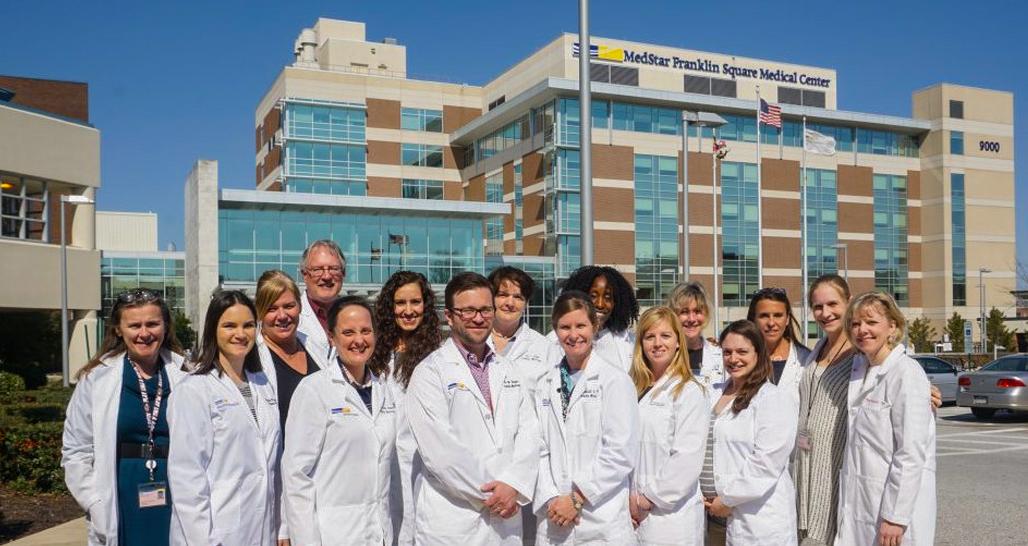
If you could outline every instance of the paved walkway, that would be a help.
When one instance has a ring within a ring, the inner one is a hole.
[[[8,543],[7,546],[80,546],[86,543],[87,528],[85,518],[83,517],[51,528],[46,530]]]

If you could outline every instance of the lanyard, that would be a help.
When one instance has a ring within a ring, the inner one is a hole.
[[[144,380],[136,364],[130,360],[133,370],[136,374],[139,385],[145,417],[147,422],[148,436],[145,465],[149,472],[150,481],[154,481],[154,474],[156,467],[156,461],[153,456],[154,446],[154,433],[158,420],[163,394],[163,375],[159,367],[157,371],[158,381],[153,406],[151,411],[150,398],[146,388]]]
[[[574,388],[574,383],[569,368],[566,357],[561,362],[559,366],[561,384],[559,390],[561,396],[562,406],[562,416],[566,422],[568,407],[570,402],[571,394]]]

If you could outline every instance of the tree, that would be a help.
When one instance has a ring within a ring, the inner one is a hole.
[[[932,352],[932,343],[937,334],[928,317],[921,316],[910,323],[908,330],[908,335],[909,341],[913,348],[917,352]]]
[[[994,307],[990,311],[986,319],[987,329],[987,338],[989,343],[989,347],[1001,346],[1008,350],[1012,350],[1014,346],[1013,332],[1006,328],[1003,313]]]
[[[954,312],[951,318],[947,320],[945,332],[949,336],[954,352],[965,352],[964,341],[964,320],[958,313]]]
[[[59,372],[61,368],[61,349],[59,312],[1,312],[0,317],[0,371],[10,372],[22,377],[28,389],[36,389],[46,384],[46,373],[51,372]]]
[[[182,311],[175,310],[173,318],[173,323],[176,336],[183,348],[189,351],[193,349],[196,341],[197,335],[195,331],[191,326],[191,322]]]

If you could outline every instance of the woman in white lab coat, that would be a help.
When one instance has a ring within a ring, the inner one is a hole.
[[[710,309],[705,291],[701,283],[694,281],[680,283],[673,287],[667,298],[667,306],[671,308],[678,318],[686,343],[688,354],[688,362],[693,374],[706,386],[722,382],[726,379],[721,351],[717,345],[704,338],[703,332],[707,325],[710,317]]]
[[[395,421],[397,436],[390,480],[390,507],[392,514],[394,544],[409,546],[414,542],[413,528],[414,514],[413,491],[413,474],[420,470],[422,462],[416,453],[416,444],[410,432],[403,402],[410,379],[417,365],[440,346],[442,338],[434,293],[425,276],[414,271],[396,271],[385,283],[375,302],[376,343],[372,362],[388,362],[388,368],[381,377],[391,392],[398,411]]]
[[[378,546],[392,543],[393,530],[389,508],[390,461],[394,451],[396,407],[382,377],[387,364],[370,361],[376,344],[371,306],[362,297],[346,296],[336,301],[330,309],[328,319],[335,360],[327,367],[303,379],[296,390],[286,425],[286,442],[282,464],[285,509],[294,546],[340,544]]]
[[[548,350],[550,342],[541,334],[530,327],[524,318],[525,310],[533,294],[535,285],[531,277],[524,271],[511,266],[503,266],[491,272],[488,278],[493,287],[495,313],[492,330],[488,343],[496,353],[512,361],[530,381],[526,386],[532,390],[536,379],[543,371],[543,361]]]
[[[216,292],[209,304],[195,370],[181,381],[169,400],[169,418],[171,445],[169,453],[169,482],[173,491],[171,544],[274,545],[278,539],[287,539],[287,531],[280,518],[280,481],[278,471],[281,451],[279,415],[274,387],[262,371],[254,342],[257,332],[255,307],[246,294],[235,290]]]
[[[158,293],[144,288],[121,293],[115,301],[98,354],[79,372],[76,387],[68,406],[64,429],[61,461],[68,489],[88,516],[88,544],[114,546],[138,544],[166,544],[171,512],[167,499],[167,453],[169,440],[167,422],[167,397],[183,376],[181,349],[175,335],[168,306]],[[148,506],[140,507],[141,498]]]
[[[764,338],[773,372],[770,381],[792,395],[795,406],[799,404],[799,381],[802,374],[802,364],[807,361],[810,351],[800,340],[801,328],[792,311],[790,300],[785,289],[773,287],[759,289],[749,302],[747,319],[756,325]]]
[[[634,362],[630,374],[636,387],[641,425],[641,454],[634,473],[630,509],[640,544],[650,546],[702,546],[704,542],[704,508],[698,480],[702,467],[710,413],[705,387],[692,375],[686,355],[685,340],[675,314],[669,307],[654,307],[644,312],[639,322]]]
[[[844,317],[850,342],[861,352],[854,359],[850,378],[848,398],[849,406],[848,435],[840,480],[837,545],[872,545],[886,546],[933,544],[936,518],[936,490],[935,427],[927,378],[921,366],[907,355],[902,343],[905,320],[894,300],[882,291],[863,293],[852,300]]]
[[[554,303],[552,318],[560,345],[551,348],[547,358],[547,370],[537,383],[536,406],[543,438],[543,446],[533,507],[538,521],[536,540],[538,544],[629,544],[635,541],[629,508],[631,474],[639,459],[639,418],[635,388],[627,374],[595,352],[592,343],[598,325],[595,311],[587,295],[577,291],[565,291]]]
[[[710,399],[713,404],[712,422],[700,485],[711,520],[707,544],[717,544],[720,518],[725,518],[726,543],[731,546],[776,544],[785,546],[797,544],[795,490],[788,469],[790,456],[795,442],[798,411],[791,395],[770,382],[772,370],[761,333],[753,323],[742,319],[728,325],[719,337],[728,381],[715,385]]]
[[[562,288],[562,292],[577,291],[587,294],[595,310],[597,318],[597,330],[592,343],[594,351],[626,373],[631,367],[634,348],[634,323],[638,318],[640,309],[633,287],[617,269],[607,266],[584,266],[571,273]],[[547,338],[556,343],[557,339],[553,332]]]

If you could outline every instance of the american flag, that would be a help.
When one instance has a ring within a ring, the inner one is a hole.
[[[780,105],[770,104],[760,98],[760,104],[759,119],[761,123],[781,129],[782,125],[781,110]]]

